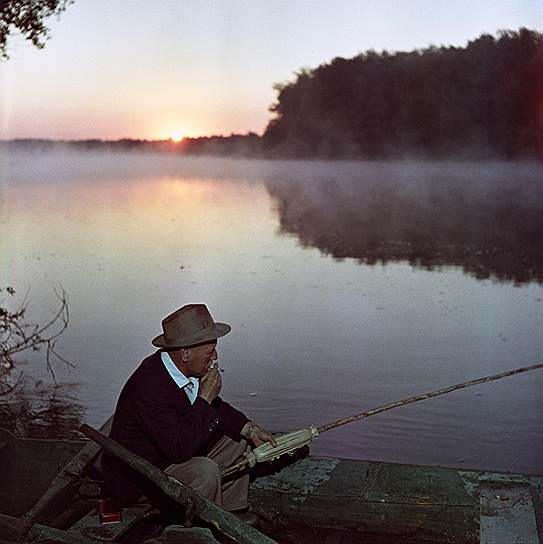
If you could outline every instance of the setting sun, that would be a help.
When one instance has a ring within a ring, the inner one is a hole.
[[[179,130],[175,130],[170,133],[170,139],[175,142],[179,142],[185,138],[185,135],[183,131]]]

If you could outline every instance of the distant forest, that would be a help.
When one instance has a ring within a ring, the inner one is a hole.
[[[543,157],[543,34],[522,28],[518,31],[500,31],[497,38],[486,34],[468,43],[467,47],[432,47],[422,50],[394,53],[368,51],[351,59],[338,58],[315,69],[301,71],[294,82],[277,85],[278,99],[271,109],[276,115],[264,133],[264,148],[270,152],[283,156],[360,157],[374,158],[393,157],[409,154],[437,157],[463,155],[479,157]]]
[[[171,141],[121,140],[114,142],[92,140],[62,143],[79,149],[124,151],[131,150],[254,157],[317,158],[339,159],[344,158],[474,158],[543,159],[543,34],[523,28],[517,31],[501,30],[496,37],[484,33],[465,47],[431,47],[421,50],[393,53],[368,51],[350,59],[337,58],[314,69],[302,69],[293,81],[276,85],[277,100],[269,109],[275,114],[262,136],[253,133],[183,139],[180,143]],[[41,140],[18,140],[7,144],[11,146],[46,150],[54,143]]]

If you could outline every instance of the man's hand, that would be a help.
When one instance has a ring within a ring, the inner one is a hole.
[[[214,366],[205,374],[199,379],[199,390],[198,395],[209,403],[211,403],[219,394],[221,390],[222,384],[221,378],[218,366]]]
[[[258,425],[249,421],[242,429],[241,434],[249,440],[257,447],[261,445],[266,442],[270,442],[272,446],[277,446],[276,440],[271,433]]]

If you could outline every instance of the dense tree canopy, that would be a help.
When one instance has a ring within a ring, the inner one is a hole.
[[[48,29],[43,20],[53,15],[58,15],[64,11],[69,4],[73,3],[73,0],[0,0],[0,58],[8,59],[8,54],[7,49],[9,36],[14,31],[19,33],[27,39],[31,41],[33,45],[39,48],[43,48],[48,35]]]
[[[485,34],[464,47],[434,47],[410,52],[386,53],[367,52],[350,59],[338,58],[315,69],[301,71],[293,82],[277,85],[278,99],[271,109],[277,116],[269,124],[264,135],[266,148],[279,155],[341,157],[388,157],[414,154],[435,157],[456,155],[482,157],[543,157],[543,34],[522,28],[518,31],[502,31],[495,37]]]

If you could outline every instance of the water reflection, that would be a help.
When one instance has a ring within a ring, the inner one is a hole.
[[[479,279],[493,278],[518,283],[543,282],[543,187],[529,169],[515,173],[477,168],[458,173],[458,165],[448,169],[445,165],[438,170],[430,168],[425,170],[361,169],[355,174],[336,176],[315,175],[301,179],[285,178],[266,183],[276,206],[282,234],[295,234],[304,247],[314,247],[338,259],[355,258],[366,264],[386,263],[390,261],[406,261],[415,266],[429,270],[448,265],[460,266],[469,274]]]
[[[168,156],[165,160],[136,156],[104,157],[82,155],[71,157],[36,157],[13,164],[5,184],[0,184],[2,215],[0,222],[3,273],[17,291],[31,290],[33,317],[46,320],[48,309],[57,307],[51,286],[62,284],[70,296],[70,326],[58,344],[64,357],[77,364],[69,375],[60,369],[56,378],[82,384],[79,389],[62,389],[82,402],[86,422],[99,427],[110,415],[126,378],[151,349],[150,340],[164,315],[185,302],[206,302],[217,317],[231,323],[234,332],[221,341],[220,356],[225,368],[224,397],[266,427],[284,432],[329,421],[421,392],[539,361],[543,348],[541,336],[543,286],[534,283],[517,288],[513,283],[541,279],[541,221],[543,167],[513,163],[478,164],[193,160]],[[541,377],[535,374],[412,407],[323,435],[313,446],[313,453],[423,464],[459,465],[525,472],[541,473]],[[48,379],[41,354],[30,354],[25,374]],[[64,406],[52,403],[77,429],[81,412],[73,414],[69,400]],[[436,273],[422,269],[459,263],[471,276],[449,266]],[[23,414],[47,410],[47,401],[31,408],[20,407]],[[386,267],[361,266],[356,262],[389,262]],[[475,281],[474,276],[507,279],[503,282]],[[25,432],[36,433],[31,415]]]
[[[0,427],[7,430],[16,436],[30,438],[49,438],[80,439],[80,435],[77,430],[81,425],[86,411],[77,397],[77,386],[68,384],[60,386],[46,385],[40,381],[36,381],[26,378],[9,394],[0,396]]]

